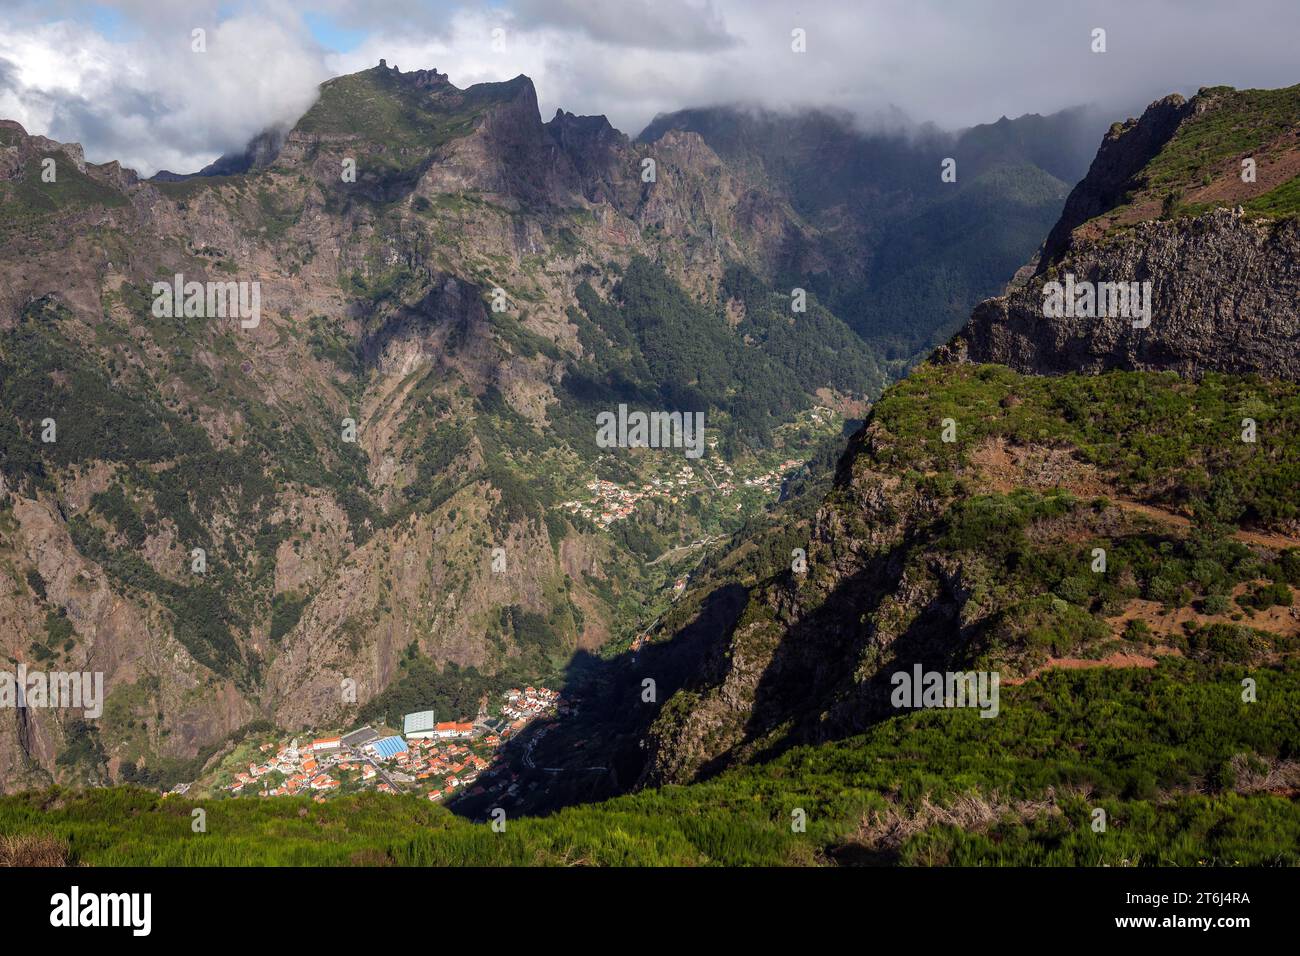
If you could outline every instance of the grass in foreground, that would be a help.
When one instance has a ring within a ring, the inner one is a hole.
[[[854,739],[793,750],[768,764],[731,771],[708,782],[629,795],[601,804],[570,808],[546,818],[509,820],[502,834],[415,797],[364,795],[317,805],[306,799],[241,799],[200,804],[135,788],[37,792],[0,798],[0,835],[67,846],[68,862],[93,865],[805,865],[852,859],[904,864],[1201,865],[1300,865],[1300,801],[1270,783],[1300,759],[1300,668],[1293,664],[1247,669],[1168,660],[1155,669],[1051,672],[1018,688],[1003,688],[1001,716],[989,721],[968,710],[925,711],[901,715]],[[934,812],[974,800],[994,811],[963,820],[961,812]],[[1258,681],[1258,703],[1242,703],[1240,681],[1247,674]],[[1093,832],[1091,815],[1097,807],[1107,810],[1107,832]],[[206,832],[192,832],[193,810],[206,810]],[[911,822],[882,835],[878,823],[886,818]],[[792,832],[792,813],[806,813],[806,832]]]

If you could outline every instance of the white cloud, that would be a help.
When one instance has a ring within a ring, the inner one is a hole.
[[[663,51],[703,51],[723,49],[732,46],[735,42],[713,0],[626,0],[616,3],[595,3],[590,0],[516,0],[513,6],[514,20],[522,30],[548,29],[579,33],[601,43]]]
[[[65,20],[0,31],[0,116],[15,119],[31,130],[60,140],[82,142],[91,161],[117,159],[147,176],[162,167],[185,172],[201,167],[224,151],[239,147],[270,123],[292,121],[311,105],[317,84],[329,75],[322,52],[292,23],[273,17],[245,15],[206,22],[206,53],[192,51],[193,17],[153,24],[152,32],[118,41],[108,40],[87,23]]]
[[[18,0],[0,12],[0,114],[56,138],[81,141],[92,160],[120,159],[147,174],[160,167],[192,171],[274,122],[293,119],[311,102],[317,83],[329,75],[370,67],[382,57],[406,70],[436,67],[461,86],[527,74],[535,80],[544,116],[559,107],[579,113],[601,113],[633,136],[659,111],[729,102],[754,102],[772,107],[839,106],[864,119],[902,113],[952,128],[1092,101],[1120,115],[1172,90],[1191,92],[1201,85],[1284,86],[1300,81],[1294,66],[1293,38],[1300,34],[1300,5],[1291,0],[1247,0],[1226,4],[1204,0],[1082,0],[1066,5],[1030,0],[805,0],[797,6],[778,0],[447,0],[177,0],[116,0],[93,6],[78,0]],[[309,11],[366,36],[357,48],[342,54],[323,51],[303,20]],[[189,30],[205,24],[209,31],[207,55],[189,53]],[[1108,53],[1089,52],[1092,28],[1108,30]],[[807,53],[790,51],[790,30],[807,30]],[[505,51],[491,46],[493,27],[505,29]],[[118,12],[109,26],[90,12],[99,7]]]

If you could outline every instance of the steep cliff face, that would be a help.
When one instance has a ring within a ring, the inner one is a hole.
[[[638,167],[638,156],[627,136],[613,128],[604,116],[578,116],[558,109],[555,117],[546,124],[547,131],[577,170],[585,197],[592,202],[606,202],[622,212],[629,213],[635,209],[642,195],[640,179],[629,176],[629,171]]]
[[[890,699],[891,675],[913,669],[990,671],[1015,684],[1057,667],[1155,666],[1160,658],[1253,664],[1291,660],[1300,648],[1300,614],[1293,608],[1300,579],[1300,512],[1291,489],[1300,477],[1300,340],[1295,310],[1300,269],[1293,90],[1204,92],[1190,103],[1171,96],[1107,135],[1088,176],[1074,191],[1038,262],[1005,296],[979,304],[965,329],[908,378],[887,390],[850,444],[806,542],[806,568],[798,557],[749,590],[747,607],[715,637],[711,661],[699,679],[669,699],[645,740],[644,784],[689,781],[805,743],[843,738],[900,711]],[[1137,315],[1044,317],[1044,286],[1055,281],[1067,289],[1108,282],[1150,283],[1150,323]],[[1241,183],[1242,159],[1254,157],[1262,171],[1259,183]]]
[[[1293,305],[1300,294],[1300,226],[1294,218],[1280,222],[1249,217],[1239,209],[1218,209],[1190,219],[1140,223],[1116,235],[1098,240],[1074,239],[1067,255],[1022,287],[977,306],[970,321],[943,355],[975,362],[995,362],[1021,371],[1044,374],[1095,373],[1109,369],[1170,370],[1189,375],[1210,370],[1292,378],[1300,377],[1300,319]],[[1046,283],[1064,283],[1067,273],[1076,284],[1150,283],[1150,326],[1134,327],[1146,320],[1128,314],[1045,317]]]
[[[1003,296],[983,302],[940,356],[947,359],[1000,363],[1021,371],[1053,374],[1121,369],[1171,369],[1187,375],[1210,370],[1294,378],[1300,370],[1300,323],[1294,309],[1300,275],[1295,176],[1300,170],[1300,146],[1292,129],[1300,88],[1272,91],[1203,90],[1189,102],[1175,95],[1151,104],[1141,118],[1111,127],[1088,173],[1068,197],[1062,216],[1047,238],[1033,273]],[[1128,304],[1113,301],[1116,288],[1137,288],[1149,312],[1138,318]],[[1070,299],[1053,306],[1053,294]]]
[[[1150,105],[1139,120],[1130,119],[1123,123],[1115,123],[1106,134],[1086,175],[1070,192],[1060,218],[1046,239],[1041,258],[1047,262],[1055,261],[1066,248],[1074,230],[1090,220],[1120,205],[1127,195],[1139,187],[1143,170],[1173,136],[1184,119],[1193,114],[1197,104],[1187,102],[1181,95],[1174,94]]]

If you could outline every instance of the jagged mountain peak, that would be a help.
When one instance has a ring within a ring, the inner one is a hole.
[[[1175,93],[1151,103],[1139,118],[1111,125],[1087,174],[1071,193],[1032,270],[1005,295],[979,304],[964,328],[938,354],[939,359],[1003,363],[1019,371],[1057,374],[1122,369],[1173,370],[1188,375],[1217,371],[1300,378],[1300,325],[1291,306],[1300,294],[1300,137],[1296,119],[1300,86],[1282,89],[1238,91],[1227,87],[1204,88],[1189,100]],[[1116,290],[1133,290],[1140,299],[1116,300]],[[1050,298],[1060,293],[1061,309]]]
[[[376,71],[385,71],[384,75],[389,75],[395,79],[399,79],[406,84],[421,89],[431,89],[451,85],[447,74],[439,72],[436,67],[428,69],[420,69],[403,74],[397,65],[388,67],[385,59],[381,59],[378,65],[372,69]]]

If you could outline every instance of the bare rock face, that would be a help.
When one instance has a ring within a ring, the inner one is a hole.
[[[1068,197],[1060,218],[1045,241],[1041,256],[1042,262],[1052,262],[1064,252],[1075,228],[1119,204],[1135,184],[1142,171],[1174,134],[1184,119],[1196,108],[1177,93],[1150,104],[1139,120],[1132,119],[1114,125],[1103,140],[1085,178],[1077,184]]]
[[[521,76],[506,82],[474,86],[461,97],[467,107],[482,99],[491,99],[494,105],[484,113],[472,133],[453,142],[443,159],[430,168],[421,185],[429,194],[470,189],[483,191],[506,203],[573,206],[580,191],[578,174],[571,161],[547,131],[539,116],[535,87],[529,78]]]
[[[1074,372],[1094,373],[1110,369],[1173,370],[1190,376],[1207,370],[1291,378],[1300,377],[1300,319],[1294,304],[1300,300],[1300,225],[1294,220],[1278,223],[1251,220],[1240,213],[1221,208],[1191,220],[1143,223],[1114,238],[1076,244],[1063,260],[1009,295],[986,301],[976,308],[969,323],[941,353],[946,358],[1003,364],[1021,372],[1051,374]],[[1062,281],[1067,272],[1078,282],[1151,282],[1151,320],[1148,328],[1135,328],[1133,320],[1123,317],[1044,317],[1045,283]]]
[[[613,128],[604,116],[578,116],[558,109],[556,115],[546,126],[547,131],[574,165],[581,179],[583,195],[592,203],[605,202],[626,213],[634,210],[641,193],[635,178],[637,156],[628,137]]]
[[[1187,375],[1216,371],[1293,378],[1300,372],[1300,322],[1295,307],[1300,288],[1300,224],[1276,205],[1262,207],[1265,216],[1246,212],[1239,203],[1261,197],[1293,173],[1300,160],[1294,133],[1283,132],[1289,115],[1251,92],[1209,87],[1189,101],[1175,94],[1151,104],[1139,119],[1115,124],[1105,137],[1086,177],[1075,187],[1032,267],[1024,268],[1005,295],[980,303],[963,329],[937,353],[936,359],[1003,364],[1027,374],[1095,373],[1109,369],[1172,370]],[[1113,300],[1116,282],[1139,293],[1150,312],[1137,318]],[[1254,154],[1269,173],[1258,180],[1241,175],[1241,160]],[[1231,123],[1237,138],[1226,142],[1213,124]],[[1083,286],[1094,300],[1091,307],[1069,291]],[[1254,129],[1260,142],[1243,146]],[[1193,204],[1185,210],[1178,207],[1184,196]],[[1110,308],[1100,307],[1104,287]]]

